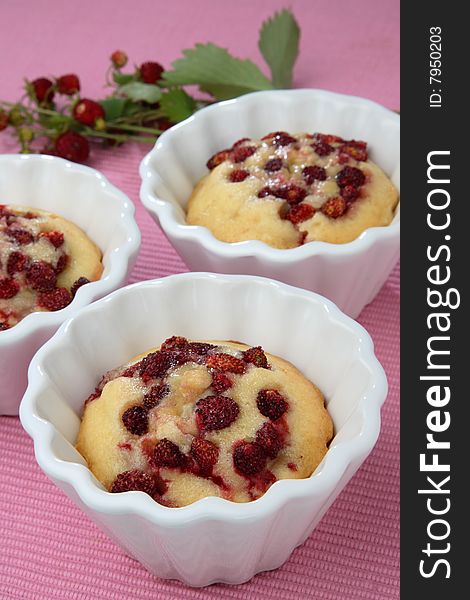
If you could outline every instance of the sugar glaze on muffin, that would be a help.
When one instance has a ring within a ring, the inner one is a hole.
[[[166,340],[158,350],[153,350],[106,374],[86,402],[76,446],[99,481],[111,492],[138,490],[146,492],[161,504],[170,507],[181,507],[208,496],[215,496],[238,502],[246,502],[261,497],[276,480],[309,477],[322,460],[333,432],[332,421],[325,407],[322,393],[290,363],[264,352],[261,347],[251,347],[238,342],[193,342],[176,336]]]
[[[103,269],[101,261],[101,251],[79,227],[59,216],[36,208],[0,205],[0,331],[9,329],[29,314],[36,311],[53,311],[62,309],[70,303],[79,287],[100,278]]]
[[[220,151],[210,158],[206,166],[211,170],[196,186],[188,202],[187,224],[206,226],[220,241],[235,242],[247,240],[260,240],[273,247],[283,249],[292,248],[315,240],[333,243],[346,243],[355,239],[369,227],[391,224],[398,201],[398,192],[384,172],[369,159],[366,141],[345,140],[338,136],[316,133],[312,135],[307,133],[291,134],[280,131],[271,133],[259,140],[244,138],[236,142],[231,148]]]

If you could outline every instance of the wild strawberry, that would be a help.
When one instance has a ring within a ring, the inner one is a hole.
[[[282,440],[277,430],[271,422],[267,422],[257,431],[255,440],[263,449],[266,455],[271,458],[275,458],[283,445]]]
[[[190,344],[189,342],[188,350],[195,353],[196,354],[202,356],[207,355],[207,353],[212,349],[216,347],[212,344],[201,342],[191,342]]]
[[[62,288],[56,288],[48,291],[40,292],[38,296],[38,303],[41,307],[45,308],[50,311],[55,311],[60,310],[66,307],[71,302],[72,298],[70,292],[66,288],[60,287]]]
[[[199,438],[195,438],[192,440],[190,452],[193,457],[199,465],[202,474],[210,474],[214,465],[215,465],[218,459],[219,451],[218,447],[210,441]]]
[[[9,119],[8,114],[4,111],[0,109],[0,131],[2,131],[6,129],[9,123]]]
[[[5,231],[10,239],[14,239],[18,244],[22,245],[26,245],[32,242],[34,238],[31,232],[25,229],[18,226],[12,225]]]
[[[313,217],[316,211],[314,207],[309,204],[303,203],[291,207],[286,213],[284,218],[290,221],[294,226],[309,219]]]
[[[41,232],[39,237],[43,237],[47,239],[55,248],[59,248],[64,242],[64,235],[62,232],[58,231],[49,231],[45,232]]]
[[[0,331],[5,331],[11,327],[5,322],[1,321],[0,321]]]
[[[323,167],[317,166],[308,166],[303,169],[302,173],[307,184],[308,185],[312,185],[316,180],[321,181],[325,181],[327,176],[326,171]]]
[[[46,104],[53,101],[54,93],[54,89],[53,82],[46,78],[39,78],[32,81],[30,85],[32,86],[33,94],[34,98],[38,104]]]
[[[29,284],[34,290],[41,291],[47,291],[53,289],[56,284],[56,272],[50,263],[40,260],[32,262],[27,271],[26,278]]]
[[[349,185],[345,186],[345,187],[341,188],[340,193],[341,197],[348,203],[354,202],[359,196],[360,192],[359,189],[353,186]]]
[[[267,369],[269,366],[267,358],[261,346],[252,347],[247,350],[243,351],[243,360],[248,363],[254,364],[257,368],[263,368]]]
[[[229,372],[233,373],[240,374],[244,373],[246,368],[244,361],[232,355],[224,353],[220,353],[209,356],[206,363],[208,368],[212,368],[224,372]]]
[[[175,124],[165,117],[160,117],[157,121],[157,128],[161,131],[165,131],[171,128],[171,127]]]
[[[90,280],[85,277],[79,277],[72,285],[70,291],[72,296],[75,297],[76,294],[79,288],[86,284],[90,283]]]
[[[18,272],[21,272],[25,270],[29,262],[29,258],[24,254],[18,251],[14,251],[10,253],[7,262],[7,273],[11,276]]]
[[[120,50],[115,50],[111,55],[111,60],[114,66],[115,67],[119,69],[123,67],[127,64],[128,60],[128,57],[126,53]]]
[[[233,149],[239,146],[248,141],[250,141],[250,138],[246,137],[238,140],[234,143],[233,142],[232,149]]]
[[[334,197],[329,199],[323,204],[321,208],[321,212],[330,218],[334,218],[335,219],[340,217],[346,212],[347,206],[346,202],[343,198],[339,197]]]
[[[213,390],[216,394],[220,394],[233,386],[232,382],[229,377],[225,374],[219,371],[213,370],[212,373],[212,381],[211,386]]]
[[[160,350],[162,351],[183,350],[188,348],[189,343],[187,339],[181,336],[172,336],[164,341],[161,345]]]
[[[314,139],[318,140],[327,144],[340,143],[344,141],[341,137],[334,135],[330,134],[314,133]]]
[[[307,195],[307,191],[299,186],[292,184],[287,184],[289,185],[281,186],[272,190],[275,196],[286,200],[290,204],[296,204],[302,202]]]
[[[127,409],[122,415],[121,419],[126,429],[131,433],[137,435],[144,435],[148,430],[148,419],[147,410],[142,406],[136,405]]]
[[[223,429],[229,426],[237,419],[239,412],[239,405],[229,397],[217,395],[219,396],[208,396],[200,400],[196,404],[196,422],[200,430],[206,431],[210,431]]]
[[[334,151],[334,147],[327,143],[323,141],[317,141],[312,144],[312,147],[318,156],[326,156],[330,154]]]
[[[242,441],[235,445],[233,453],[233,460],[236,470],[245,476],[255,475],[264,469],[266,464],[266,456],[262,447],[257,443]]]
[[[362,170],[355,167],[345,166],[336,176],[336,180],[338,184],[341,188],[350,185],[357,188],[362,186],[365,182],[365,176]]]
[[[67,254],[61,254],[58,259],[55,269],[55,273],[58,275],[66,268],[69,259]]]
[[[267,141],[272,141],[273,144],[277,146],[285,146],[298,141],[293,137],[287,133],[282,131],[273,132],[263,137],[262,140]]]
[[[350,140],[340,146],[338,150],[340,154],[344,153],[358,161],[368,161],[367,143],[362,141]]]
[[[0,299],[9,299],[14,297],[18,293],[20,289],[18,283],[14,279],[10,278],[0,278]]]
[[[161,77],[165,69],[159,63],[155,62],[146,62],[141,65],[139,70],[142,81],[149,84],[155,84]]]
[[[117,476],[112,485],[110,491],[113,493],[117,493],[129,491],[141,491],[146,493],[151,496],[153,496],[156,490],[156,485],[155,481],[151,475],[149,475],[138,469],[126,471]]]
[[[264,198],[270,195],[274,195],[272,188],[268,187],[270,186],[266,186],[262,188],[261,189],[256,196],[259,198]]]
[[[232,171],[231,171],[228,177],[229,181],[232,182],[241,182],[245,180],[250,175],[249,171],[242,169],[236,169]]]
[[[83,136],[73,131],[69,131],[62,134],[56,139],[55,146],[55,150],[58,156],[76,162],[85,162],[89,156],[90,148],[88,140]]]
[[[146,356],[141,362],[139,372],[140,377],[146,382],[153,378],[159,378],[164,376],[171,367],[175,366],[176,362],[171,353],[160,351],[156,351]]]
[[[156,407],[163,398],[169,394],[170,390],[169,386],[166,384],[159,384],[151,387],[149,391],[144,395],[143,401],[143,405],[147,410],[151,410],[152,408]]]
[[[208,160],[206,164],[207,168],[211,170],[218,166],[223,162],[227,160],[231,157],[232,152],[229,148],[224,150],[220,151],[215,154]]]
[[[80,82],[78,76],[75,74],[67,74],[58,78],[57,83],[58,93],[65,95],[72,95],[76,93],[80,90]]]
[[[158,467],[162,467],[175,468],[183,466],[186,461],[185,457],[180,450],[178,446],[167,438],[163,438],[158,441],[154,449],[153,456],[153,463]]]
[[[73,117],[79,122],[87,126],[94,126],[97,120],[105,118],[105,112],[102,106],[98,103],[89,99],[82,99],[76,103],[73,109]]]
[[[233,162],[237,163],[244,162],[245,160],[256,152],[257,148],[256,146],[240,146],[235,148],[232,152],[232,157]]]
[[[283,166],[283,160],[279,158],[274,158],[267,161],[264,167],[264,170],[269,173],[276,172],[280,170]]]
[[[259,410],[262,415],[267,417],[273,421],[278,419],[288,410],[288,404],[283,396],[279,391],[272,389],[264,389],[259,391],[256,402]]]

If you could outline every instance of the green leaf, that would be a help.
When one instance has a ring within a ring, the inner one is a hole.
[[[276,13],[262,24],[258,45],[263,56],[270,68],[274,87],[279,88],[289,88],[292,84],[292,78],[293,68],[299,52],[299,48],[300,28],[294,16],[289,10],[286,9]]]
[[[100,101],[100,105],[104,108],[105,112],[105,121],[112,121],[119,118],[124,114],[126,106],[129,102],[127,98],[110,97],[104,100]]]
[[[162,79],[164,85],[168,87],[195,84],[202,90],[211,94],[216,98],[220,100],[232,98],[249,92],[261,90],[268,90],[273,88],[271,83],[253,62],[232,57],[227,50],[210,43],[206,44],[196,44],[195,48],[183,50],[184,57],[176,60],[172,64],[173,70],[164,72]]]
[[[162,93],[161,89],[156,85],[137,82],[130,82],[118,88],[118,93],[126,96],[134,101],[145,101],[149,103],[155,103],[159,101]]]
[[[162,94],[160,101],[160,107],[163,113],[167,116],[169,120],[175,123],[182,121],[192,115],[196,109],[196,101],[182,89],[176,88]]]
[[[135,74],[125,74],[114,71],[113,74],[113,79],[116,84],[120,85],[124,85],[133,81],[137,81],[137,75]]]

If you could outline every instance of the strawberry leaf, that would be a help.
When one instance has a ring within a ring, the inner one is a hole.
[[[195,100],[182,89],[175,88],[163,93],[160,100],[160,107],[162,111],[168,118],[171,122],[176,123],[181,121],[191,116],[196,109],[197,106]]]
[[[300,28],[294,16],[289,10],[286,9],[276,13],[262,24],[258,43],[259,48],[271,71],[272,81],[275,88],[289,88],[292,84],[293,68],[299,52],[299,48]]]
[[[205,44],[196,44],[195,48],[183,50],[184,57],[176,60],[172,64],[173,70],[165,72],[162,77],[163,85],[169,87],[195,84],[199,86],[201,90],[209,93],[219,100],[228,99],[254,91],[272,89],[273,87],[271,83],[253,62],[232,57],[227,50],[211,43]]]
[[[130,101],[126,98],[120,98],[110,97],[99,102],[105,111],[105,120],[109,122],[119,118],[123,116],[126,106]]]
[[[160,88],[156,85],[137,82],[130,82],[119,87],[118,92],[134,101],[145,101],[149,103],[155,103],[159,101],[162,93]]]

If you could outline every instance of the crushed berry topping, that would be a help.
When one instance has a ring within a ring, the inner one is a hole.
[[[140,368],[140,362],[138,362],[128,367],[122,372],[120,376],[124,377],[133,378]]]
[[[212,372],[212,381],[211,386],[213,390],[216,394],[221,394],[232,386],[232,382],[228,376],[222,372],[214,370]]]
[[[7,229],[6,233],[10,238],[15,240],[18,244],[23,245],[29,244],[35,240],[31,232],[25,229],[18,227],[12,226]]]
[[[317,141],[312,144],[312,147],[315,152],[320,156],[326,156],[330,154],[335,151],[334,147],[327,143],[323,141]]]
[[[220,353],[209,356],[206,363],[208,368],[211,368],[220,371],[225,372],[229,372],[237,374],[241,374],[245,372],[246,368],[244,361],[232,355],[224,353]]]
[[[202,438],[195,438],[192,440],[190,452],[200,468],[201,474],[206,475],[211,473],[213,467],[217,462],[219,454],[219,450],[217,446],[211,442]]]
[[[79,277],[73,284],[71,288],[71,293],[74,298],[79,288],[86,284],[90,283],[90,280],[85,277]]]
[[[0,299],[10,299],[14,297],[19,291],[19,286],[17,282],[13,279],[9,278],[0,278]]]
[[[218,166],[231,157],[232,151],[229,149],[225,149],[215,154],[207,161],[206,165],[209,170],[211,170]]]
[[[189,351],[190,351],[198,355],[203,356],[207,355],[209,351],[216,347],[212,344],[207,343],[203,342],[191,342],[188,347]]]
[[[235,468],[238,472],[245,476],[255,475],[264,469],[266,464],[266,455],[262,447],[258,443],[254,442],[241,441],[235,445],[233,453],[233,460]]]
[[[257,398],[257,406],[261,414],[274,421],[280,418],[288,409],[288,404],[283,395],[279,391],[272,389],[264,389],[259,391]]]
[[[196,403],[196,422],[200,430],[205,431],[210,431],[223,429],[231,425],[237,418],[239,414],[239,406],[235,401],[228,397],[219,395],[208,396],[200,400]]]
[[[274,158],[267,161],[264,167],[264,170],[269,173],[276,172],[280,170],[283,166],[283,160],[279,158]]]
[[[174,468],[181,467],[185,464],[186,460],[184,455],[176,444],[166,438],[163,438],[158,441],[154,449],[153,456],[153,462],[156,466],[161,467]]]
[[[232,158],[233,162],[238,163],[245,161],[245,160],[256,152],[257,148],[256,146],[238,146],[233,150],[231,159]]]
[[[261,346],[256,346],[258,347],[253,347],[248,349],[243,352],[243,358],[245,362],[254,364],[257,368],[263,368],[267,369],[269,366],[267,358]]]
[[[321,207],[321,212],[330,218],[334,218],[335,219],[340,217],[346,212],[347,206],[346,201],[341,197],[336,197],[328,199]]]
[[[29,258],[24,254],[18,251],[14,251],[9,254],[7,265],[7,273],[10,275],[14,275],[15,273],[24,271],[29,263]]]
[[[325,181],[327,176],[326,171],[323,167],[317,166],[308,166],[303,169],[302,173],[307,184],[312,185],[316,180],[321,181]]]
[[[346,154],[354,159],[358,161],[368,161],[367,143],[362,141],[350,140],[340,146],[338,150],[340,154]]]
[[[267,456],[271,458],[275,458],[281,449],[283,445],[282,439],[277,430],[271,422],[266,422],[257,432],[255,442],[261,446]]]
[[[142,491],[153,497],[156,491],[156,483],[153,477],[138,469],[126,471],[117,476],[113,483],[110,491],[113,493],[117,493],[129,491]]]
[[[26,277],[29,284],[34,290],[41,291],[47,291],[53,289],[56,284],[56,272],[50,263],[43,261],[34,261],[29,267],[26,274]]]
[[[139,405],[135,405],[127,409],[122,415],[122,421],[127,430],[131,433],[137,435],[143,435],[148,432],[148,419],[147,410],[143,406]]]
[[[290,221],[294,225],[296,225],[307,220],[311,218],[315,215],[316,211],[314,207],[309,204],[302,203],[291,207],[285,214],[284,218]]]
[[[159,384],[151,387],[149,391],[144,395],[143,401],[143,405],[146,410],[150,410],[155,407],[159,404],[161,400],[169,394],[170,390],[169,386],[166,384]]]
[[[47,238],[50,243],[56,248],[59,248],[64,242],[64,235],[62,232],[58,231],[50,231],[46,232],[42,232],[39,237],[42,237]]]
[[[341,189],[346,186],[361,187],[365,182],[365,176],[363,172],[359,169],[355,167],[345,166],[336,176],[336,180]]]
[[[50,311],[55,311],[60,310],[64,308],[69,305],[72,300],[72,297],[69,291],[65,287],[57,288],[39,293],[38,298],[38,305]]]
[[[246,170],[242,169],[235,169],[229,174],[228,178],[230,182],[235,182],[233,183],[245,181],[244,180],[251,174]]]
[[[172,336],[164,341],[161,345],[160,350],[166,352],[170,351],[179,350],[178,351],[187,349],[189,344],[188,340],[184,337],[180,336]]]

